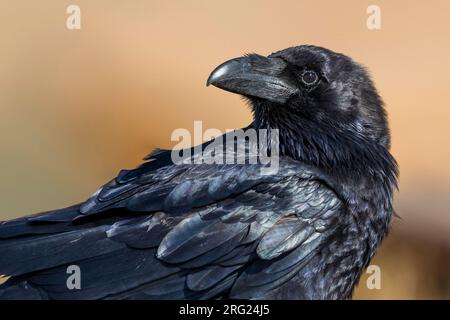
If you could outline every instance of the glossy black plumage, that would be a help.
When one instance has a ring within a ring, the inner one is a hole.
[[[267,57],[252,55],[227,62],[214,71],[207,83],[245,96],[249,99],[255,118],[249,128],[279,130],[281,155],[278,172],[264,175],[261,170],[262,164],[191,164],[175,165],[171,162],[170,151],[158,150],[147,157],[145,163],[136,169],[123,171],[84,203],[68,208],[0,223],[0,273],[11,277],[0,289],[0,298],[73,299],[201,299],[224,298],[277,299],[341,299],[350,297],[355,284],[388,230],[392,214],[392,194],[396,184],[396,164],[389,152],[389,132],[381,100],[364,69],[347,57],[319,47],[301,46],[280,51]],[[66,287],[67,265],[77,264],[82,271],[81,290],[70,290]],[[312,85],[301,82],[305,70],[313,70],[321,80]]]

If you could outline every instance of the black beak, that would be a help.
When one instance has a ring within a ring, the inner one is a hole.
[[[207,81],[207,85],[211,84],[219,88],[235,93],[241,94],[248,97],[258,97],[276,103],[283,104],[299,90],[295,82],[290,76],[287,67],[287,63],[283,60],[279,58],[269,58],[257,55],[249,55],[251,56],[242,57],[230,60],[220,65],[212,72]]]

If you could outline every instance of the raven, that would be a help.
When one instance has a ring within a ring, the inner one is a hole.
[[[0,286],[0,299],[350,299],[354,287],[388,231],[393,211],[393,193],[397,185],[398,167],[390,152],[390,135],[383,104],[366,70],[347,56],[317,46],[303,45],[275,52],[267,57],[251,54],[227,61],[215,69],[209,77],[207,84],[241,95],[248,100],[254,119],[248,128],[279,133],[279,169],[275,172],[262,174],[262,163],[173,163],[170,150],[157,150],[145,158],[145,162],[135,169],[122,171],[84,202],[70,207],[3,222],[0,226],[0,273],[10,278]],[[80,272],[79,287],[68,287],[69,266],[76,266]]]

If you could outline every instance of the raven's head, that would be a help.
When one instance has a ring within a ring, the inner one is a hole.
[[[227,61],[216,68],[210,75],[207,83],[231,92],[240,94],[250,100],[257,128],[280,129],[280,152],[325,167],[331,167],[347,165],[365,154],[370,159],[372,153],[378,154],[378,150],[388,151],[390,141],[386,117],[382,102],[366,70],[347,56],[314,46],[297,46],[274,53],[267,57],[253,54]]]

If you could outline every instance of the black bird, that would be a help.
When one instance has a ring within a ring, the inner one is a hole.
[[[170,150],[159,150],[149,155],[141,166],[132,170],[125,170],[95,193],[85,202],[71,207],[0,223],[0,274],[10,277],[0,288],[0,299],[190,299],[234,298],[245,299],[347,299],[388,231],[393,212],[392,200],[397,178],[396,162],[389,152],[390,136],[383,104],[366,70],[348,57],[323,48],[305,45],[286,49],[265,57],[253,54],[230,60],[215,69],[207,83],[247,98],[255,118],[248,128],[268,130],[269,136],[279,130],[279,170],[270,174],[262,173],[262,163],[222,164],[173,163]],[[67,288],[68,268],[71,264],[80,268],[80,288]]]

